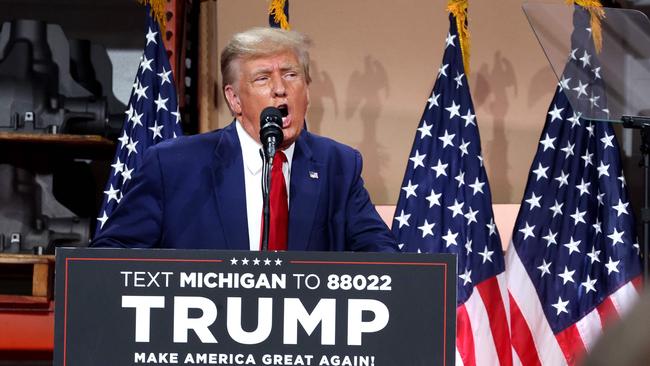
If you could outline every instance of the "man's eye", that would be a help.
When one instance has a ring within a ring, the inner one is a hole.
[[[258,83],[263,83],[267,81],[269,78],[266,76],[259,76],[254,79],[254,82],[260,84]]]

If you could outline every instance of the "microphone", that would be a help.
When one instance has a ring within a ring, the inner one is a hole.
[[[260,119],[260,139],[267,159],[271,160],[275,154],[276,149],[280,146],[283,140],[282,121],[282,114],[279,109],[271,106],[272,107],[267,107],[261,112]]]

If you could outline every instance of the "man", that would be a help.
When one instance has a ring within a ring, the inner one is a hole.
[[[270,105],[282,111],[282,127],[284,138],[279,155],[286,157],[286,162],[280,162],[288,195],[288,227],[284,227],[286,242],[275,248],[293,250],[338,251],[397,251],[395,239],[375,210],[361,179],[361,157],[358,151],[329,139],[314,135],[304,129],[304,121],[309,99],[309,69],[308,38],[298,33],[272,28],[256,28],[235,35],[222,52],[221,67],[224,94],[235,121],[224,129],[161,143],[147,150],[142,166],[121,202],[93,242],[93,246],[124,247],[144,247],[259,250],[262,212],[261,171],[259,120],[261,111]]]

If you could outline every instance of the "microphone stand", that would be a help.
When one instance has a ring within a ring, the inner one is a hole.
[[[262,178],[263,210],[262,233],[262,240],[261,251],[268,251],[268,246],[270,227],[270,203],[271,181],[271,174],[274,156],[276,152],[275,143],[276,145],[275,137],[271,136],[269,138],[269,143],[260,151],[260,155],[263,161],[262,174]]]

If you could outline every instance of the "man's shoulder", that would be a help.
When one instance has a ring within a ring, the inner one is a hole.
[[[157,144],[151,148],[159,154],[165,155],[170,154],[196,153],[209,152],[213,151],[223,138],[226,133],[227,128],[225,128],[199,134],[180,136],[174,139],[166,140]]]
[[[315,155],[320,156],[338,156],[336,155],[345,156],[353,156],[359,154],[358,150],[352,147],[327,137],[319,135],[306,131],[304,133],[305,140]]]

